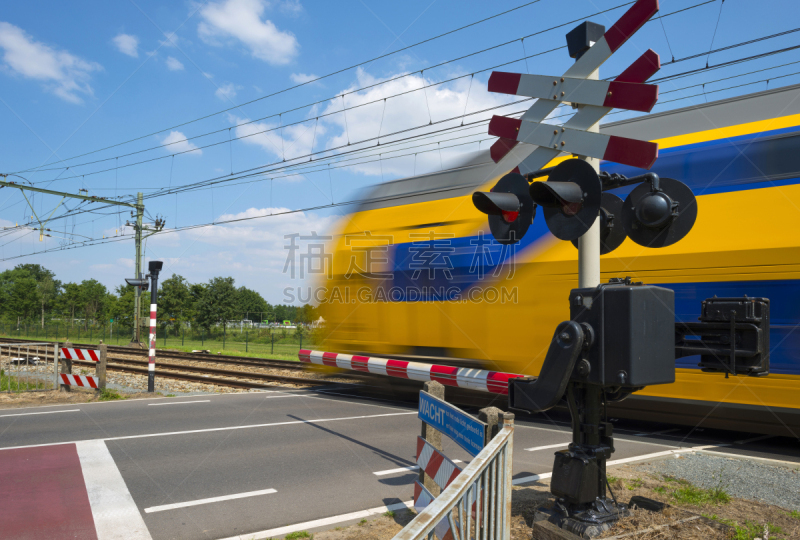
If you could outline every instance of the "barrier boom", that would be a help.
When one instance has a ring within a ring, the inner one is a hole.
[[[491,371],[421,363],[337,353],[306,350],[299,350],[298,357],[301,362],[316,364],[380,375],[426,382],[436,381],[444,385],[497,394],[508,395],[508,379],[523,377],[523,375]]]

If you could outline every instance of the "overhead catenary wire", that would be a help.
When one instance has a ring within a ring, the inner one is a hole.
[[[130,143],[196,122],[255,102],[327,77],[363,65],[359,64],[336,72],[264,97],[213,113],[188,122],[160,130],[149,134],[124,141],[120,143],[53,162],[49,165],[61,163],[96,153]],[[236,124],[234,128],[239,127],[324,103],[339,97],[392,82],[418,73],[415,71],[397,76],[389,79],[365,86],[308,104],[265,116],[258,119]],[[171,145],[184,143],[190,140],[222,132],[231,128],[221,128],[209,132],[149,148],[116,156],[70,166],[75,167],[112,160],[116,157],[126,157],[148,151],[164,148]],[[634,2],[628,2],[544,29],[522,37],[525,39],[548,32],[579,21],[631,5]],[[424,68],[429,70],[515,43],[519,38],[515,38],[474,52]],[[651,18],[648,23],[714,2],[717,0],[705,0],[705,1],[656,17]],[[23,172],[56,170],[60,170],[64,167],[50,168],[35,167],[18,171]],[[538,53],[524,58],[502,64],[504,65],[525,60],[545,53]],[[450,81],[444,81],[436,84],[443,84]],[[157,159],[162,159],[167,156],[162,156]]]
[[[707,67],[703,69],[698,70],[694,70],[681,74],[670,76],[664,77],[663,80],[678,78],[681,76],[689,76],[700,72],[709,70],[714,69],[719,69],[720,67],[724,67],[724,65],[732,65],[744,61],[748,61],[748,59],[738,59],[737,60],[724,63],[723,65],[719,65]],[[796,63],[797,62],[790,62],[790,63],[779,65],[781,66],[775,66],[761,70],[752,71],[744,74],[740,74],[732,77],[727,77],[722,79],[718,79],[714,81],[708,81],[702,84],[710,84],[714,82],[718,82],[723,80],[727,80],[741,76],[749,75],[750,74],[777,68]],[[716,90],[713,92],[718,92],[734,88],[738,88],[744,86],[755,84],[766,81],[772,79],[777,79],[797,74],[796,73],[792,73],[790,74],[782,75],[777,77],[773,77],[760,81],[756,81],[734,86]],[[752,43],[773,37],[784,35],[791,33],[799,29],[795,29],[775,35],[748,41],[741,44],[733,45],[735,46],[739,46]],[[773,51],[765,53],[761,55],[755,55],[748,58],[753,59],[762,58],[768,55],[776,54],[787,51],[796,49],[798,47],[788,47],[790,48],[783,49],[779,51]],[[702,53],[702,54],[690,56],[676,61],[666,63],[666,65],[680,61],[688,60],[694,58],[704,55],[708,53]],[[694,96],[687,96],[659,103],[659,105],[682,99],[687,99],[690,97],[696,97]],[[726,50],[734,46],[729,46],[718,49],[719,51]],[[699,86],[699,84],[695,84],[684,88],[689,88]],[[357,150],[360,151],[364,151],[374,147],[369,147],[369,148]],[[671,90],[662,93],[667,93],[676,91],[678,90]],[[294,165],[290,165],[287,167],[297,166],[301,164],[296,164]],[[329,157],[332,159],[338,156],[334,155]],[[386,159],[384,150],[383,159]],[[174,160],[174,153],[172,156]],[[441,83],[435,83],[438,84],[443,84]],[[323,159],[328,159],[327,157]]]

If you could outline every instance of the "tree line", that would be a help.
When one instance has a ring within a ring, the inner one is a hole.
[[[37,264],[22,264],[0,273],[0,321],[13,324],[42,324],[61,321],[73,326],[78,324],[86,328],[91,325],[104,325],[113,319],[115,323],[133,326],[135,311],[135,287],[125,284],[118,285],[112,293],[101,283],[94,279],[88,279],[78,283],[65,283],[57,279],[55,273]],[[311,323],[319,317],[314,306],[271,305],[257,292],[242,286],[236,287],[234,277],[214,277],[206,283],[191,283],[180,275],[175,274],[159,283],[158,300],[158,322],[178,326],[192,324],[206,329],[247,319],[256,323],[291,321],[295,323]],[[141,315],[144,325],[149,314],[150,296],[148,292],[142,294]]]

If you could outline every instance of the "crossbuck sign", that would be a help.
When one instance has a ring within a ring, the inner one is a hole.
[[[489,125],[489,134],[501,137],[491,148],[491,158],[505,170],[513,170],[523,175],[537,171],[563,152],[603,159],[646,169],[652,166],[658,155],[658,146],[654,143],[596,133],[588,131],[615,107],[645,112],[650,112],[658,98],[658,86],[642,84],[660,68],[659,56],[650,49],[613,81],[590,80],[597,69],[658,11],[658,0],[639,0],[560,77],[493,72],[487,85],[490,91],[538,98],[520,119],[494,116]],[[541,122],[564,102],[581,105],[576,114],[561,127]]]

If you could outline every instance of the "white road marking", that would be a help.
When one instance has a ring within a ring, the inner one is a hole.
[[[706,450],[712,448],[718,448],[726,445],[711,445],[691,447],[677,449],[630,457],[607,461],[606,465],[611,466],[640,461],[645,461],[651,459],[673,455],[677,456],[683,453],[691,453]],[[515,485],[536,481],[552,477],[552,472],[547,473],[535,474],[530,476],[514,479],[511,484]]]
[[[571,430],[566,428],[562,429],[545,428],[536,426],[530,426],[518,424],[515,424],[515,428],[522,428],[554,432],[564,434],[568,436],[572,434]],[[628,439],[623,439],[619,437],[615,437],[615,442],[623,442],[637,444],[644,444],[654,446],[663,446],[669,448],[676,448],[676,446],[648,441],[644,441]]]
[[[152,540],[146,525],[105,443],[101,440],[79,441],[76,445],[93,517],[98,540]]]
[[[733,444],[742,445],[771,438],[775,437],[772,435],[762,435],[764,436],[760,436],[748,439],[735,441],[735,443]]]
[[[194,400],[190,401],[182,401],[162,403],[149,403],[148,406],[157,406],[174,405],[178,404],[197,403],[203,403],[210,402],[210,400]]]
[[[391,413],[333,418],[326,418],[314,420],[303,420],[236,426],[221,427],[171,432],[143,434],[95,439],[84,441],[66,441],[29,445],[25,445],[9,447],[0,447],[0,451],[4,450],[15,449],[42,447],[83,442],[104,442],[168,436],[198,434],[203,433],[249,429],[290,425],[309,424],[360,419],[366,419],[410,415],[417,415],[418,411],[408,411],[410,412]]]
[[[150,507],[144,509],[145,513],[151,513],[174,509],[194,506],[211,503],[237,499],[257,496],[270,494],[278,492],[274,489],[261,490],[241,493],[215,497],[197,500]]]
[[[634,436],[641,437],[643,437],[664,434],[669,433],[677,431],[680,431],[680,428],[673,428],[675,429],[670,429],[649,433],[640,433],[634,434]]]
[[[537,474],[512,480],[512,485],[517,485],[536,481],[549,478],[552,476],[552,472],[547,473],[543,473],[538,475]]]
[[[0,415],[0,418],[5,417],[14,417],[32,415],[50,414],[70,412],[80,412],[80,409],[75,409],[71,410],[49,411],[38,412],[22,413],[12,414]]]
[[[571,443],[567,442],[562,443],[543,446],[528,448],[527,448],[523,450],[530,451],[535,451],[556,448],[565,448]]]
[[[293,532],[305,530],[307,531],[315,528],[324,527],[348,521],[365,518],[378,514],[382,514],[388,511],[406,510],[413,507],[413,501],[406,501],[385,506],[377,507],[366,510],[349,513],[272,529],[230,537],[221,540],[259,540],[271,538],[275,536],[282,536]]]
[[[393,474],[397,473],[415,471],[419,469],[418,465],[413,465],[415,466],[404,467],[393,469],[374,472],[373,474],[377,476],[381,476]],[[463,461],[455,459],[457,460],[451,460],[455,463],[463,463]]]

